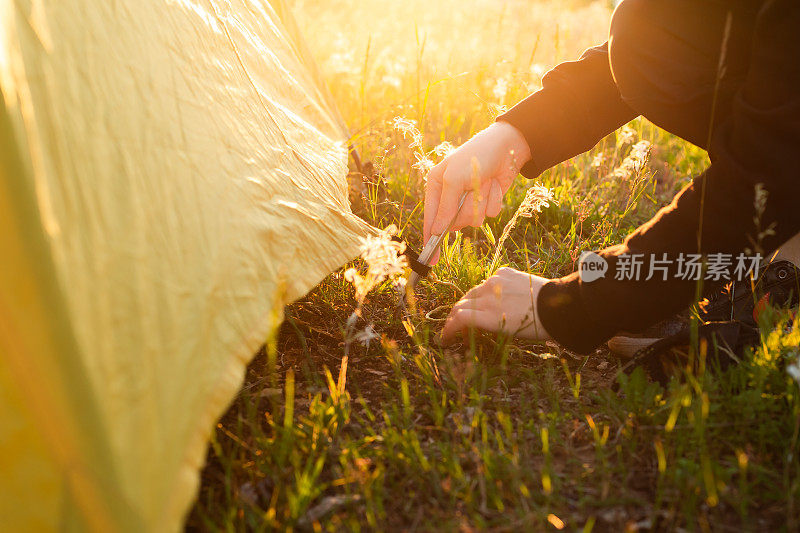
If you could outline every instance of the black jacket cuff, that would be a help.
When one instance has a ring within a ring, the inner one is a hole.
[[[537,311],[542,325],[554,340],[571,351],[581,354],[591,353],[596,347],[610,338],[615,332],[593,320],[584,307],[581,296],[578,276],[577,272],[565,277],[547,282],[540,291],[537,300]]]

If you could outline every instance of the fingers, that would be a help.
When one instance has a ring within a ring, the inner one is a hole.
[[[470,328],[475,328],[492,331],[496,331],[500,325],[492,298],[488,297],[497,288],[495,283],[487,280],[468,291],[454,306],[449,315],[442,332],[442,341],[444,345],[451,344],[458,334],[462,334]]]
[[[451,230],[454,231],[460,230],[467,226],[471,226],[476,215],[475,211],[480,208],[479,201],[475,198],[479,199],[482,195],[478,194],[477,197],[474,192],[469,192],[466,197],[461,210],[458,216],[451,226]]]
[[[426,245],[432,235],[439,235],[446,230],[448,224],[456,212],[462,191],[450,181],[445,182],[444,175],[447,170],[446,164],[442,163],[432,169],[427,178],[424,216],[423,241]],[[438,248],[429,261],[430,264],[437,264],[440,254]],[[454,214],[449,215],[450,211]]]
[[[511,278],[523,276],[527,276],[527,274],[523,272],[513,268],[509,267],[500,267],[495,273],[496,276],[503,278]]]
[[[487,214],[488,196],[492,185],[492,181],[487,181],[481,185],[478,192],[470,192],[466,197],[462,208],[458,217],[451,228],[454,232],[468,226],[479,227],[483,222]]]
[[[498,215],[502,209],[503,185],[495,179],[480,180],[476,178],[469,183],[465,182],[463,175],[458,175],[461,171],[458,166],[449,165],[444,161],[433,168],[426,178],[426,185],[423,230],[423,242],[427,243],[432,235],[440,235],[448,229],[456,231],[468,226],[479,227],[487,216],[493,217]],[[477,176],[481,173],[476,160],[472,164],[472,175]],[[469,191],[464,200],[462,210],[458,210],[462,194]],[[438,262],[438,251],[432,259],[432,263]]]
[[[451,312],[464,309],[464,310],[469,309],[477,310],[481,309],[481,305],[478,298],[468,298],[465,296],[454,305]]]
[[[458,334],[463,334],[467,329],[474,328],[488,330],[492,330],[497,328],[498,324],[494,322],[493,314],[483,310],[477,309],[454,309],[450,314],[442,331],[442,345],[447,345],[452,344]]]
[[[430,232],[431,235],[440,235],[447,230],[449,223],[456,216],[461,195],[465,190],[460,180],[456,179],[452,174],[445,170],[441,180],[441,190],[436,211],[431,225]]]
[[[431,227],[438,211],[442,189],[442,178],[445,167],[444,163],[435,166],[428,174],[426,178],[423,235],[425,244],[431,236]]]
[[[498,181],[493,180],[489,191],[485,215],[488,217],[494,217],[498,215],[502,208],[502,202],[503,192]]]
[[[470,300],[476,300],[481,299],[490,292],[496,290],[496,282],[492,276],[472,288],[465,294],[459,302]]]
[[[476,328],[492,332],[504,331],[512,335],[535,340],[549,340],[550,336],[541,324],[536,307],[536,301],[540,290],[549,280],[513,269],[503,267],[495,274],[470,290],[454,305],[442,331],[442,344],[447,345],[453,342],[456,336],[471,328]]]
[[[430,259],[429,262],[430,265],[434,265],[437,264],[440,257],[441,248],[438,248]]]

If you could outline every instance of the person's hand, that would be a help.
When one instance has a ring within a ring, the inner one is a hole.
[[[471,328],[475,328],[491,332],[503,332],[519,337],[535,340],[551,340],[550,336],[541,324],[536,307],[537,296],[543,285],[550,280],[510,268],[499,268],[496,273],[472,289],[455,304],[448,317],[441,335],[443,344],[447,345],[453,342],[458,334],[463,334]]]
[[[446,157],[427,174],[424,216],[424,242],[427,243],[431,235],[441,235],[457,212],[459,201],[464,191],[469,191],[460,214],[450,229],[454,231],[469,225],[480,226],[486,216],[493,217],[498,215],[502,207],[502,198],[521,168],[531,157],[530,150],[522,134],[513,126],[504,122],[497,122],[477,134]]]

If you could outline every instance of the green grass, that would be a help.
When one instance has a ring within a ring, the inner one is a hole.
[[[197,504],[189,517],[189,528],[204,530],[544,530],[563,525],[568,530],[672,529],[703,530],[792,530],[798,528],[798,434],[800,423],[798,388],[782,367],[800,342],[800,330],[778,311],[763,324],[763,343],[738,366],[721,372],[703,364],[674,378],[666,388],[650,381],[641,370],[618,376],[620,362],[603,349],[583,358],[557,347],[480,334],[445,351],[433,342],[446,310],[463,292],[486,276],[498,238],[525,194],[528,183],[520,178],[506,197],[506,206],[498,218],[449,238],[433,279],[420,283],[416,314],[404,323],[395,311],[395,294],[386,285],[368,295],[359,327],[371,323],[382,338],[366,346],[352,343],[343,359],[345,323],[354,307],[353,290],[338,270],[307,296],[286,309],[286,322],[251,364],[244,387],[214,435]],[[407,140],[390,126],[394,116],[417,120],[428,151],[445,139],[457,145],[491,122],[501,106],[512,104],[536,86],[541,68],[575,56],[585,47],[602,40],[609,13],[607,3],[450,1],[373,2],[297,2],[298,15],[363,158],[372,161],[379,172],[356,182],[354,210],[377,227],[397,224],[413,247],[420,248],[422,176],[410,166],[415,160]],[[591,151],[545,173],[537,181],[553,189],[558,203],[516,226],[504,247],[501,263],[551,277],[571,272],[580,251],[617,243],[664,204],[707,163],[705,153],[639,118],[629,125],[636,140],[649,140],[653,147],[647,165],[623,179],[612,174],[631,149],[624,135],[610,135]],[[702,349],[693,356],[704,363],[706,354]]]

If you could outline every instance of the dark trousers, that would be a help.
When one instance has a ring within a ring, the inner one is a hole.
[[[522,169],[524,175],[533,177],[557,163],[589,149],[599,140],[640,113],[661,127],[706,149],[713,163],[650,220],[628,236],[622,244],[599,251],[613,272],[620,258],[636,254],[648,257],[686,253],[738,254],[749,248],[769,254],[800,231],[800,178],[795,160],[800,138],[800,2],[796,0],[623,0],[613,15],[608,44],[586,50],[580,60],[559,64],[542,79],[542,88],[499,118],[517,127],[531,146],[532,159]],[[584,284],[575,273],[545,285],[537,301],[540,318],[547,331],[562,344],[584,354],[619,330],[637,331],[679,310],[691,301],[697,285],[685,279],[632,281],[603,278]]]
[[[741,87],[749,67],[751,39],[760,2],[702,2],[683,0],[623,0],[614,12],[610,28],[609,55],[612,73],[623,100],[635,111],[666,130],[704,148],[708,148],[711,128],[730,116],[736,91]],[[726,40],[725,31],[728,12],[731,16],[730,29]],[[720,67],[721,50],[725,66]]]

